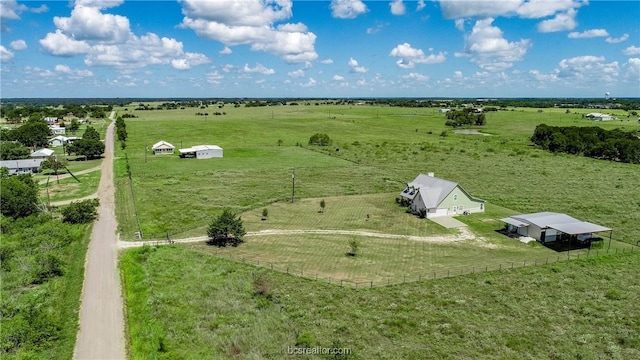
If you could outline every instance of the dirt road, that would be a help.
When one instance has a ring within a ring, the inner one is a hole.
[[[126,359],[123,306],[118,268],[117,267],[118,243],[116,235],[117,224],[115,219],[114,204],[113,160],[114,130],[113,120],[107,130],[105,142],[105,154],[101,169],[101,178],[98,191],[98,196],[100,203],[98,210],[98,219],[94,224],[85,264],[85,272],[79,320],[80,325],[74,352],[74,359]],[[112,121],[115,114],[113,111],[110,117]]]

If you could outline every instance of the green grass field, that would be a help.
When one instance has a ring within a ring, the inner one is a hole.
[[[159,111],[129,111],[140,117],[126,120],[129,136],[125,151],[116,146],[116,210],[122,239],[132,239],[135,231],[142,230],[145,239],[165,239],[167,232],[174,238],[205,235],[207,223],[225,207],[240,213],[248,231],[277,230],[336,230],[376,232],[381,234],[452,237],[456,232],[408,214],[394,203],[396,195],[419,173],[434,172],[436,176],[459,182],[468,192],[487,201],[486,213],[458,217],[479,237],[474,240],[440,243],[346,233],[250,235],[238,248],[218,248],[197,244],[125,251],[121,262],[132,358],[288,358],[287,346],[349,347],[355,359],[487,358],[492,359],[625,359],[639,356],[636,275],[638,253],[619,255],[640,240],[640,201],[636,189],[640,183],[638,166],[565,155],[554,155],[531,147],[529,138],[537,124],[591,126],[639,130],[636,121],[596,123],[580,118],[585,110],[511,109],[487,115],[488,124],[480,130],[492,136],[459,135],[444,127],[445,117],[435,109],[321,105],[209,109],[204,112],[225,111],[226,116],[196,116],[202,109]],[[613,228],[612,256],[606,255],[606,243],[587,259],[587,249],[559,253],[537,244],[524,244],[495,232],[503,226],[498,219],[518,212],[555,211]],[[213,143],[224,148],[223,159],[201,160],[152,155],[144,150],[162,139],[179,147]],[[306,146],[310,136],[318,132],[328,133],[334,143],[326,148]],[[350,240],[360,241],[360,254],[354,258],[347,255]],[[295,172],[295,203],[291,203],[293,168]],[[325,213],[319,213],[321,199],[326,201]],[[262,220],[262,209],[268,208],[268,220]]]
[[[640,264],[640,253],[604,257],[486,273],[386,287],[353,289],[279,273],[211,256],[197,248],[168,246],[157,248],[148,247],[125,252],[121,262],[130,339],[130,356],[134,359],[193,358],[214,358],[218,359],[299,358],[286,352],[293,347],[329,347],[350,348],[352,359],[627,359],[640,357],[639,296],[637,269]],[[329,356],[305,356],[320,359]]]
[[[59,183],[57,181],[55,175],[52,175],[49,180],[49,187],[47,192],[47,184],[40,184],[40,199],[43,203],[75,199],[87,196],[97,192],[98,186],[100,181],[101,173],[100,171],[95,171],[90,173],[76,176],[80,181],[79,182],[72,178],[61,179]]]
[[[403,182],[410,181],[420,172],[435,172],[437,176],[458,182],[473,195],[485,199],[490,203],[519,212],[557,211],[613,228],[615,240],[635,243],[640,232],[640,200],[634,190],[640,182],[638,166],[566,155],[554,155],[531,147],[529,138],[537,124],[589,126],[638,130],[640,126],[622,115],[622,121],[595,123],[580,117],[587,110],[574,110],[568,115],[565,109],[514,109],[487,114],[487,126],[480,130],[493,136],[456,135],[444,126],[445,118],[436,109],[322,105],[318,106],[286,106],[251,108],[224,106],[224,116],[196,116],[200,109],[153,111],[127,111],[140,117],[126,120],[129,137],[126,150],[133,177],[133,194],[127,202],[119,202],[120,212],[139,216],[119,216],[123,239],[132,239],[138,223],[146,238],[164,237],[167,231],[178,237],[200,231],[223,207],[246,211],[290,198],[292,169],[296,168],[296,198],[307,198],[400,192]],[[179,148],[200,144],[222,145],[226,153],[223,159],[200,160],[145,154],[145,148],[160,140],[169,141]],[[324,150],[306,146],[309,137],[315,132],[326,132],[334,145]],[[124,152],[118,147],[119,162],[124,162]],[[438,136],[444,129],[449,137]]]

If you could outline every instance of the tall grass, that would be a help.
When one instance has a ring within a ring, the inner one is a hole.
[[[138,249],[126,252],[121,263],[126,289],[132,358],[294,358],[286,349],[297,346],[344,347],[351,349],[353,359],[428,359],[469,358],[552,359],[587,358],[627,359],[640,357],[637,321],[640,312],[636,270],[640,263],[638,253],[559,263],[551,265],[499,271],[397,286],[358,290],[304,279],[214,257],[195,249],[175,246],[154,249]]]

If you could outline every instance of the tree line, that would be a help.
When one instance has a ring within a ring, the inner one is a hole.
[[[542,149],[557,153],[566,153],[585,156],[600,159],[618,161],[628,163],[640,164],[640,138],[632,132],[626,132],[619,129],[609,130],[605,130],[599,127],[579,127],[573,126],[567,127],[553,126],[549,126],[545,124],[540,124],[536,128],[530,140]]]

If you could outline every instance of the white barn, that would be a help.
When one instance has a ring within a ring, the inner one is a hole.
[[[189,148],[179,149],[180,157],[185,158],[193,157],[198,159],[219,158],[223,158],[223,149],[216,145],[197,145]]]
[[[165,154],[173,154],[174,152],[175,146],[163,140],[161,140],[153,145],[152,148],[154,155]]]

